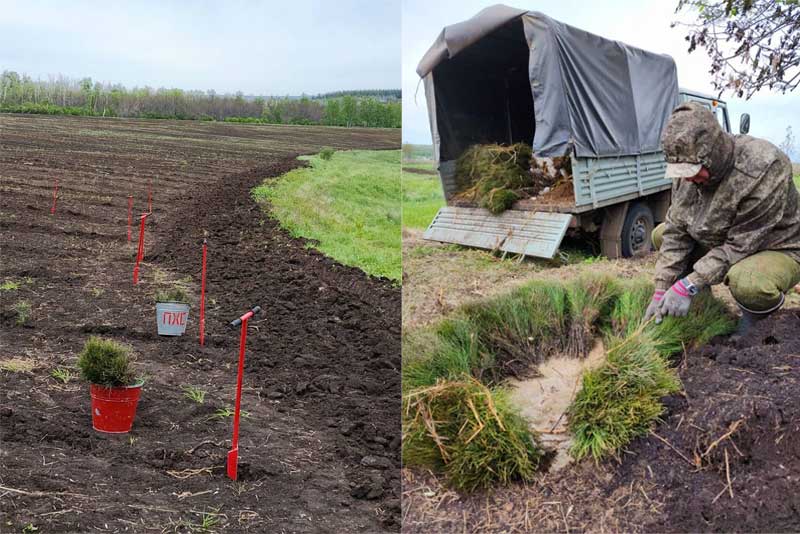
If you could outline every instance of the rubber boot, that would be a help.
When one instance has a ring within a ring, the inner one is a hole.
[[[785,301],[785,295],[781,293],[781,298],[779,303],[769,310],[758,312],[751,310],[747,308],[737,301],[737,303],[742,313],[738,323],[737,328],[734,334],[731,338],[732,341],[741,341],[751,330],[755,324],[766,318],[776,311],[781,308]]]

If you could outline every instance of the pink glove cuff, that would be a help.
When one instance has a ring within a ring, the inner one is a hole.
[[[656,290],[653,296],[653,300],[658,301],[660,301],[663,297],[665,293],[665,291],[663,290]]]
[[[671,288],[675,293],[683,297],[689,297],[689,293],[687,289],[682,280],[678,280]]]

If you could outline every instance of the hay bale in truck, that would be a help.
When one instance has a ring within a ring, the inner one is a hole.
[[[650,233],[656,224],[664,220],[670,199],[671,181],[665,178],[665,162],[659,138],[672,109],[682,100],[699,101],[713,110],[725,130],[731,132],[725,103],[712,97],[679,89],[675,63],[670,56],[650,52],[598,36],[557,21],[541,13],[497,5],[485,9],[469,20],[445,28],[418,65],[417,72],[424,81],[434,152],[447,206],[442,207],[424,234],[425,239],[552,259],[567,231],[599,234],[602,253],[611,258],[641,255],[651,251]],[[457,162],[484,145],[511,147],[520,142],[532,147],[531,183],[520,185],[498,203],[475,195],[482,183],[479,176],[464,177]],[[750,118],[743,114],[742,130],[746,130]]]

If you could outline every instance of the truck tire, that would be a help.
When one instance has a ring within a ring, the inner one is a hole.
[[[622,256],[626,258],[633,257],[644,256],[651,252],[652,248],[651,235],[654,228],[654,219],[653,212],[647,204],[641,203],[631,204],[626,215],[621,234],[621,246]]]

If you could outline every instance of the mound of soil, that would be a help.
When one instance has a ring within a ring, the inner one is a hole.
[[[434,476],[417,470],[404,470],[404,532],[425,532],[433,520],[444,533],[479,529],[486,532],[543,531],[710,532],[799,532],[800,524],[800,401],[800,311],[784,310],[757,325],[753,332],[741,343],[721,338],[702,348],[688,353],[680,363],[679,373],[685,388],[682,394],[666,398],[667,414],[651,435],[631,443],[618,462],[607,461],[597,465],[588,460],[545,475],[531,484],[518,484],[469,495],[459,495],[444,488]]]
[[[623,464],[621,473],[624,481],[635,478],[642,467],[650,466],[656,487],[650,498],[661,498],[664,503],[663,517],[653,527],[663,531],[759,531],[763,532],[800,531],[800,495],[797,491],[800,477],[800,312],[787,310],[777,313],[772,320],[762,321],[743,342],[719,341],[687,356],[681,373],[686,395],[668,399],[669,415],[657,431],[658,435],[683,454],[684,458],[659,438],[643,440],[633,448],[637,461]]]

